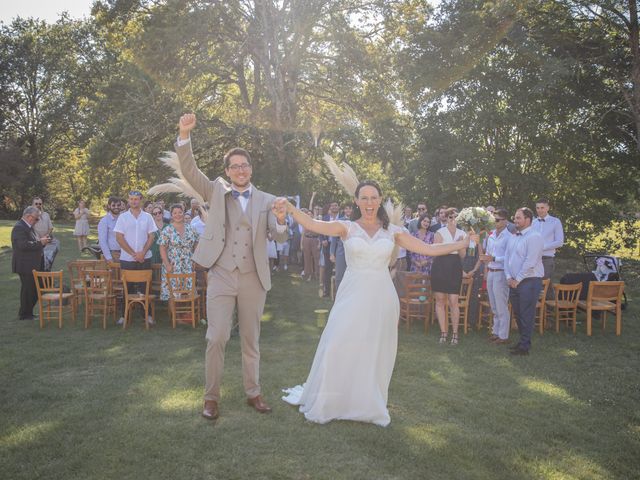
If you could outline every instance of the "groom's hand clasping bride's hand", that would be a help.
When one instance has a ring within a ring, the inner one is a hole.
[[[283,197],[277,197],[272,206],[272,211],[277,220],[280,225],[286,224],[286,218],[288,205],[289,203],[287,199]]]
[[[189,114],[185,114],[180,117],[179,124],[179,136],[181,140],[187,140],[190,136],[190,131],[195,127],[196,123],[196,118],[195,114]]]

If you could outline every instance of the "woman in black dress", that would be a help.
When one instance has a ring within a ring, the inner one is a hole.
[[[455,346],[458,342],[458,330],[460,314],[458,300],[462,277],[462,260],[466,254],[466,250],[462,249],[434,259],[431,271],[431,285],[436,301],[436,312],[441,332],[439,343],[447,343],[448,325],[445,307],[448,299],[452,328],[452,335],[450,343]],[[462,239],[467,235],[462,230],[458,229],[456,224],[457,210],[453,208],[446,209],[447,226],[437,230],[433,244],[445,243],[453,243]]]

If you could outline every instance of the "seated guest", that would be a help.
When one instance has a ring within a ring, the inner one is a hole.
[[[173,204],[170,209],[171,221],[162,231],[159,241],[160,249],[160,254],[162,258],[162,273],[161,300],[165,301],[169,299],[169,288],[166,277],[166,273],[174,273],[178,274],[193,273],[193,267],[192,256],[194,251],[197,246],[199,237],[196,231],[184,220],[184,207],[180,204]],[[191,288],[190,284],[186,285]]]
[[[431,221],[427,211],[426,211],[418,216],[418,228],[414,234],[412,235],[425,243],[432,244],[434,239],[435,234],[429,230]],[[421,255],[413,252],[411,254],[411,272],[420,272],[429,275],[431,274],[431,268],[433,257]]]

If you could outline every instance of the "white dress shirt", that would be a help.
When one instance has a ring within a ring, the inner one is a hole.
[[[520,282],[527,278],[537,277],[542,278],[544,275],[544,268],[542,262],[543,241],[541,235],[530,226],[520,232],[521,234],[512,235],[508,242],[505,254],[504,267],[507,280],[514,279]]]
[[[134,252],[138,252],[142,251],[148,239],[148,235],[158,230],[156,225],[151,215],[146,212],[141,210],[137,218],[128,210],[119,216],[114,229],[115,233],[122,233],[126,242]],[[122,248],[120,259],[122,261],[127,261],[131,262],[136,260]],[[151,258],[152,253],[150,248],[146,253],[144,259]]]
[[[504,270],[504,262],[507,245],[512,235],[506,227],[497,235],[497,230],[493,230],[487,238],[486,245],[486,254],[491,255],[494,259],[487,264],[488,268],[496,270]]]
[[[561,221],[557,218],[547,214],[546,218],[539,217],[533,220],[532,227],[533,228],[540,233],[543,239],[543,256],[547,257],[551,257],[555,256],[556,249],[562,247],[564,242],[564,235]]]
[[[206,224],[204,223],[199,215],[196,216],[191,219],[191,225],[195,230],[198,234],[200,236],[204,233],[205,227]]]

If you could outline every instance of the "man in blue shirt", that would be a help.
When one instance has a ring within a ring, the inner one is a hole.
[[[550,278],[552,279],[555,268],[555,258],[556,250],[564,245],[564,235],[562,223],[558,218],[549,215],[549,201],[545,198],[541,198],[536,201],[536,208],[537,218],[532,222],[532,227],[539,232],[543,239],[543,248],[542,259],[544,270],[544,279]],[[554,299],[555,294],[551,283],[547,293],[546,299]]]
[[[510,290],[510,299],[520,335],[520,341],[516,346],[511,348],[511,355],[528,355],[531,344],[531,338],[534,327],[536,306],[542,287],[542,278],[544,274],[544,268],[542,264],[543,240],[541,235],[532,228],[533,211],[525,207],[517,210],[514,220],[518,232],[509,240],[505,254],[504,271]]]
[[[113,196],[108,199],[106,215],[98,222],[98,240],[104,259],[108,261],[119,260],[121,248],[117,241],[114,229],[119,215],[121,211],[120,207],[121,199]]]

